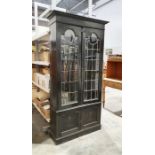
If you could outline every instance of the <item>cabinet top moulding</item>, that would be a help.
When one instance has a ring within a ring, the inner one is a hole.
[[[49,11],[49,12],[46,16],[46,18],[50,19],[49,25],[54,24],[52,23],[58,22],[66,24],[74,25],[83,27],[83,26],[91,28],[100,29],[104,30],[104,26],[102,26],[110,22],[107,21],[104,21],[100,19],[89,17],[77,15],[76,14],[64,13],[59,11],[53,10],[55,11]]]

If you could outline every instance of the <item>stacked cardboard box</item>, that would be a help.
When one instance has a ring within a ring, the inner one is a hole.
[[[49,48],[46,46],[42,46],[40,50],[39,57],[40,57],[40,61],[48,61],[49,63]]]
[[[46,89],[49,89],[50,88],[49,84],[50,86],[50,75],[48,74],[44,75],[39,73],[35,73],[34,78],[36,83],[42,87]]]

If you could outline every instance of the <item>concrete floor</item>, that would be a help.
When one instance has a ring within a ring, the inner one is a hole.
[[[122,122],[122,118],[110,112],[109,111],[113,111],[120,110],[121,106],[121,101],[120,96],[121,98],[121,92],[117,92],[117,90],[112,90],[108,88],[107,90],[106,88],[106,95],[107,95],[105,104],[107,109],[108,108],[109,112],[106,110],[102,108],[102,117],[101,119],[102,129],[84,136],[78,138],[65,143],[59,145],[55,145],[51,138],[50,139],[47,135],[39,134],[39,136],[35,135],[35,137],[40,137],[40,140],[41,139],[39,143],[33,143],[32,146],[32,154],[35,155],[121,155],[122,153]],[[113,106],[118,108],[114,108],[110,109],[110,107],[113,107],[111,102],[112,102],[115,101],[115,104],[119,104],[118,105]],[[113,95],[111,94],[115,93],[118,95]],[[34,114],[34,118],[35,120],[35,116]]]
[[[106,90],[105,99],[105,104],[104,108],[110,111],[119,116],[123,115],[122,114],[122,91],[120,90],[115,89],[108,87],[106,87],[106,88],[105,92]]]

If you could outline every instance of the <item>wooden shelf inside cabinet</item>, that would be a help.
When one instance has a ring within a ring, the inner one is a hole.
[[[50,119],[45,116],[44,114],[37,105],[36,103],[32,102],[32,103],[34,106],[43,117],[47,122],[50,122]]]
[[[49,62],[43,61],[32,61],[32,64],[45,66],[49,66],[51,64]]]
[[[37,82],[32,81],[33,84],[39,88],[47,93],[51,92],[50,91],[49,89],[46,89],[36,83]]]

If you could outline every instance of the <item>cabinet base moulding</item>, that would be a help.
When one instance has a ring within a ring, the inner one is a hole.
[[[52,132],[51,131],[50,129],[49,134],[54,141],[56,145],[59,144],[63,143],[67,141],[72,140],[81,136],[88,134],[92,132],[94,132],[101,129],[101,125],[99,124],[96,125],[85,129],[84,129],[73,133],[66,136],[62,136],[61,138],[56,138]]]

